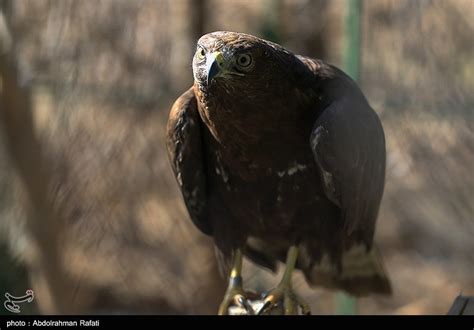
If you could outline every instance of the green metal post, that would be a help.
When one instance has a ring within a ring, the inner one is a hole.
[[[346,4],[347,12],[346,10],[344,41],[345,44],[343,56],[343,65],[345,70],[354,80],[358,80],[359,76],[360,56],[360,49],[361,23],[360,19],[362,10],[362,0],[346,0]]]
[[[282,43],[282,32],[281,27],[282,21],[282,17],[281,17],[284,4],[282,0],[263,0],[263,15],[261,29],[261,34],[263,38],[277,43]]]
[[[362,0],[346,0],[346,10],[344,37],[345,38],[344,42],[343,65],[345,72],[357,81],[359,78],[360,54],[360,36],[361,24]],[[349,295],[342,293],[338,293],[335,298],[336,307],[335,305],[336,314],[341,315],[353,315],[357,313],[357,299]]]

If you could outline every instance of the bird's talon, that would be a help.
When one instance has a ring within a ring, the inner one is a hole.
[[[291,315],[298,314],[298,307],[300,308],[303,315],[310,315],[311,313],[309,306],[304,300],[299,297],[289,288],[278,288],[271,291],[266,294],[263,306],[258,310],[257,315],[261,315],[269,313],[276,308],[283,306],[283,314],[287,315]]]
[[[271,301],[267,300],[266,300],[259,310],[258,309],[257,315],[262,315],[267,312],[269,308],[272,304]]]
[[[301,310],[301,313],[304,315],[311,315],[311,310],[308,304],[303,300],[300,297],[296,296],[295,297],[297,303]]]
[[[246,310],[247,315],[253,315],[255,314],[254,310],[252,306],[249,302],[247,298],[241,295],[240,295],[236,297],[237,303],[240,306]]]
[[[258,296],[251,292],[247,292],[243,290],[242,286],[239,281],[236,286],[232,280],[231,284],[228,289],[225,296],[223,301],[220,306],[218,314],[220,315],[224,315],[228,314],[229,307],[234,306],[238,306],[242,308],[246,311],[247,315],[255,315],[255,311],[249,301]]]

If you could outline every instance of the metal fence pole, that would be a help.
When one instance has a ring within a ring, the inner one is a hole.
[[[345,38],[344,42],[343,65],[345,72],[357,81],[359,79],[360,53],[360,48],[362,0],[346,0],[346,11],[344,37]],[[337,293],[335,299],[335,313],[341,315],[352,315],[357,314],[357,299],[344,293]]]

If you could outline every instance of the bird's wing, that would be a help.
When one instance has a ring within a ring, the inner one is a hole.
[[[310,139],[311,148],[320,173],[326,196],[341,209],[344,219],[344,227],[346,235],[354,235],[370,246],[372,242],[376,219],[383,192],[385,173],[385,142],[383,130],[377,114],[373,111],[365,100],[348,92],[347,95],[337,98],[326,107],[318,117],[313,127]]]
[[[212,235],[212,228],[208,218],[206,175],[202,145],[201,134],[201,119],[198,112],[196,99],[192,87],[179,97],[173,105],[168,119],[166,140],[168,153],[174,173],[180,187],[187,209],[194,224],[204,233],[208,235]]]
[[[323,257],[319,262],[313,263],[310,252],[301,251],[301,267],[309,284],[342,289],[353,295],[362,296],[370,293],[391,294],[391,285],[378,250],[372,245],[376,220],[383,192],[385,175],[385,140],[382,125],[377,115],[371,108],[355,82],[338,69],[318,60],[297,56],[305,68],[298,73],[297,81],[301,85],[299,95],[303,95],[302,100],[313,110],[316,117],[311,130],[310,144],[326,197],[339,209],[343,219],[343,232],[345,236],[341,264],[337,266],[331,258]]]

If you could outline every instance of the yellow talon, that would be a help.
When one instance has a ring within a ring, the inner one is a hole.
[[[252,306],[247,299],[258,299],[257,295],[253,293],[244,291],[243,289],[241,273],[242,265],[242,254],[240,250],[237,250],[234,258],[233,265],[229,279],[229,284],[225,295],[223,301],[220,306],[218,311],[218,315],[227,315],[230,306],[235,305],[239,306],[245,309],[247,315],[254,315],[255,313]]]
[[[298,315],[298,308],[299,306],[303,315],[310,315],[311,313],[309,305],[301,298],[296,295],[293,291],[291,282],[293,270],[294,271],[298,254],[298,250],[296,246],[291,246],[288,252],[286,262],[287,267],[281,281],[276,288],[267,293],[265,297],[264,303],[257,313],[258,315],[267,314],[282,304],[284,315]]]

